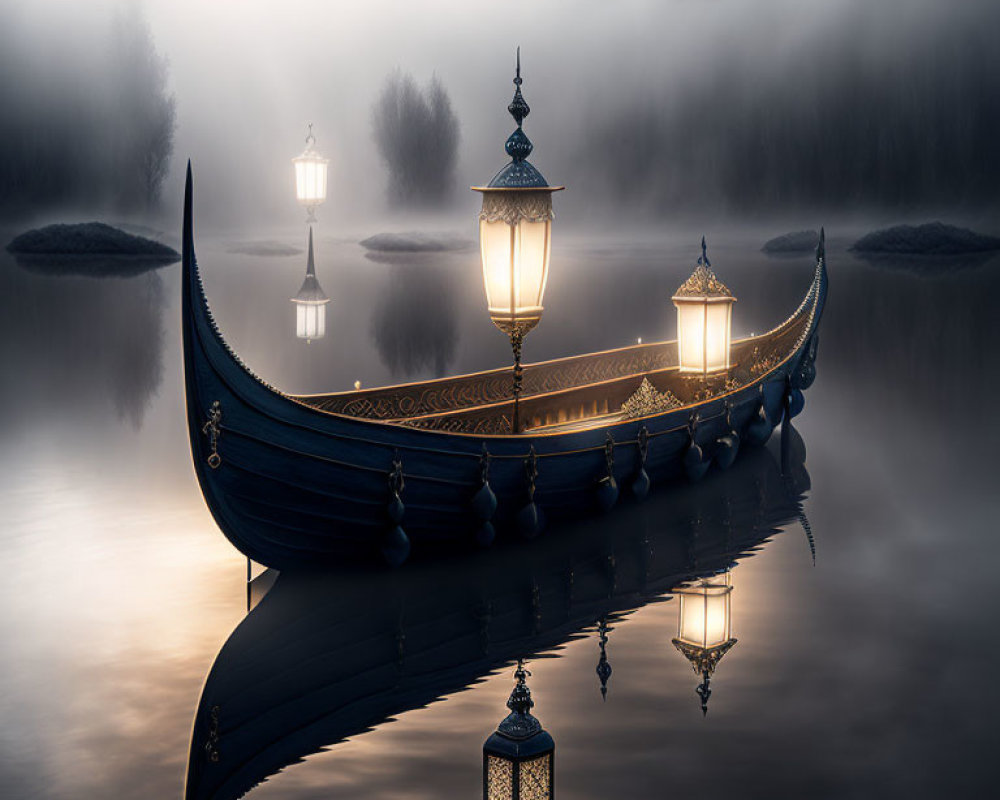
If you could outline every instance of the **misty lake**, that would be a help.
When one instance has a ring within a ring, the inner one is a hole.
[[[897,797],[985,796],[992,780],[1000,644],[992,637],[998,605],[996,459],[1000,444],[995,408],[1000,258],[926,275],[903,264],[870,265],[846,251],[858,231],[827,230],[830,294],[820,332],[818,377],[795,424],[795,469],[783,476],[773,447],[742,453],[733,469],[694,486],[658,487],[648,500],[589,523],[551,529],[536,543],[505,542],[488,552],[407,565],[394,574],[360,568],[325,577],[266,574],[254,582],[249,616],[244,558],[221,536],[204,503],[189,458],[182,374],[179,264],[127,278],[54,275],[0,252],[0,473],[0,539],[5,565],[0,614],[0,796],[8,798],[168,798],[209,791],[196,783],[208,759],[240,774],[218,797],[291,798],[470,798],[482,795],[482,744],[505,715],[514,659],[526,658],[536,715],[556,742],[555,781],[562,798]],[[231,235],[196,229],[196,246],[208,297],[222,333],[254,372],[279,389],[300,393],[366,387],[507,365],[508,345],[486,317],[478,251],[369,257],[356,240],[316,228],[317,277],[329,296],[325,338],[307,343],[296,338],[293,298],[305,273],[305,255],[247,255],[246,240],[268,239],[305,248],[305,228]],[[674,337],[672,293],[694,267],[702,230],[647,230],[614,240],[557,230],[543,322],[525,341],[526,362]],[[765,331],[792,312],[812,279],[812,257],[765,257],[760,244],[789,227],[709,234],[709,253],[717,273],[735,293],[734,334]],[[699,678],[670,640],[678,634],[678,601],[670,581],[720,569],[745,550],[732,572],[732,646],[713,675],[707,716],[695,691]],[[203,689],[217,699],[223,736],[191,739]],[[514,620],[509,639],[479,642],[475,626],[487,607]],[[601,694],[601,620],[606,631],[607,697]],[[257,718],[253,740],[229,720]]]

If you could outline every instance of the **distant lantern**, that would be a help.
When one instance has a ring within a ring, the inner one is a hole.
[[[312,229],[310,226],[306,275],[300,290],[292,302],[296,304],[296,333],[298,338],[309,340],[323,338],[325,334],[325,323],[326,305],[330,301],[322,289],[316,277],[315,270]]]
[[[707,713],[707,705],[711,690],[709,686],[710,679],[722,657],[735,645],[737,640],[731,637],[731,594],[733,589],[729,571],[722,576],[713,576],[674,590],[679,599],[679,628],[677,637],[672,640],[673,645],[689,660],[696,674],[702,676],[702,683],[696,688],[701,700],[703,713]]]
[[[525,680],[529,673],[524,668],[523,661],[519,660],[515,673],[516,685],[506,705],[511,712],[484,744],[483,779],[483,800],[552,800],[554,796],[554,741],[530,712],[534,704]]]
[[[677,327],[679,368],[681,372],[707,374],[730,369],[730,353],[732,305],[736,300],[732,293],[713,273],[707,255],[706,241],[702,237],[702,254],[692,275],[671,297],[677,309]]]
[[[518,126],[505,142],[505,151],[512,159],[491,180],[487,186],[471,187],[484,195],[479,224],[484,283],[488,312],[493,323],[510,338],[514,357],[512,433],[520,433],[519,408],[522,376],[521,349],[524,336],[536,326],[541,318],[550,257],[553,213],[552,193],[565,187],[551,186],[527,158],[534,148],[521,126],[530,109],[521,92],[520,60],[518,47],[513,99],[507,108]]]
[[[306,149],[302,154],[292,160],[295,168],[297,198],[299,203],[307,209],[307,223],[316,222],[315,209],[325,201],[327,196],[327,181],[328,159],[322,157],[315,147],[316,140],[312,132],[312,124],[310,124],[308,134],[306,138]]]

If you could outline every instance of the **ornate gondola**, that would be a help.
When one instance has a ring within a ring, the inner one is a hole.
[[[678,586],[725,570],[756,551],[785,526],[799,519],[809,534],[801,503],[809,484],[801,438],[783,427],[781,468],[770,447],[749,451],[731,470],[691,487],[675,486],[619,511],[613,532],[603,520],[583,520],[537,542],[522,542],[490,551],[419,560],[400,572],[352,567],[280,573],[271,589],[232,633],[214,661],[195,713],[185,795],[188,800],[235,798],[290,765],[402,713],[463,689],[506,664],[552,650],[605,620],[619,619],[648,603],[667,598]],[[598,704],[611,674],[606,652],[595,643],[594,658],[598,665],[591,701]],[[668,660],[670,631],[664,629],[662,645]]]
[[[407,560],[412,543],[491,544],[497,530],[516,530],[528,538],[537,535],[546,523],[609,509],[618,502],[620,485],[641,499],[651,486],[678,477],[699,480],[713,464],[728,468],[744,443],[763,444],[784,415],[796,416],[814,376],[818,328],[828,281],[821,243],[813,281],[798,310],[771,332],[733,342],[730,368],[715,376],[690,377],[678,368],[677,342],[645,344],[523,366],[519,433],[511,434],[513,405],[509,370],[495,370],[405,385],[299,397],[274,389],[247,369],[220,334],[209,308],[194,253],[191,168],[189,164],[184,205],[182,308],[187,411],[192,455],[204,497],[222,531],[240,552],[262,564],[280,569],[379,552],[393,566]]]

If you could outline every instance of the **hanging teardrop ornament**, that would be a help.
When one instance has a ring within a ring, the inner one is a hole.
[[[637,470],[631,481],[630,490],[634,498],[641,501],[648,493],[651,483],[649,476],[645,468],[646,461],[648,453],[648,440],[649,436],[647,427],[644,424],[639,430],[637,438],[638,464]]]
[[[732,405],[727,401],[725,406],[726,412],[726,422],[729,432],[719,437],[716,441],[717,446],[715,460],[718,466],[724,470],[729,468],[735,460],[739,450],[740,438],[732,423]]]
[[[684,468],[688,478],[694,482],[700,480],[706,473],[710,465],[710,461],[705,459],[702,449],[697,443],[695,436],[700,416],[694,411],[689,422],[689,442],[684,455]]]
[[[597,483],[597,500],[598,506],[602,512],[607,512],[614,506],[618,498],[619,490],[613,473],[614,461],[614,440],[610,432],[606,432],[605,453],[606,474]]]

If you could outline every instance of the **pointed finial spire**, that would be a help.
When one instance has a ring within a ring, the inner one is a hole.
[[[313,123],[308,123],[308,132],[305,141],[307,145],[307,148],[313,146],[316,141],[315,137],[313,133]]]
[[[308,246],[307,269],[307,276],[315,276],[314,252],[313,243],[313,230],[310,224]]]
[[[526,715],[534,705],[530,691],[526,684],[526,677],[531,674],[524,667],[523,659],[518,659],[517,666],[514,675],[516,684],[507,702],[507,707],[513,712],[517,714]]]
[[[707,254],[707,248],[706,239],[704,235],[703,235],[701,243],[702,253],[701,259],[699,260],[699,264],[702,264],[707,267],[711,267],[711,263],[708,259]]]
[[[530,109],[521,92],[522,79],[520,75],[520,47],[517,48],[515,77],[513,81],[515,88],[514,96],[508,107],[508,111],[514,119],[518,128],[510,135],[505,145],[505,150],[515,162],[520,162],[527,158],[533,149],[533,145],[523,131],[522,126],[523,119],[530,113]]]
[[[606,646],[610,629],[606,622],[606,618],[602,617],[599,623],[598,628],[600,651],[600,656],[598,665],[596,671],[600,681],[600,691],[602,696],[602,700],[606,701],[608,689],[608,681],[612,673],[612,668],[608,660],[606,650]]]
[[[505,737],[516,740],[524,740],[542,731],[541,724],[530,712],[534,705],[530,691],[526,684],[526,677],[531,674],[524,668],[523,658],[518,660],[514,676],[517,682],[507,702],[507,706],[511,712],[499,725],[497,731]]]
[[[817,261],[825,261],[825,228],[821,227],[818,245],[817,246],[816,255]]]

